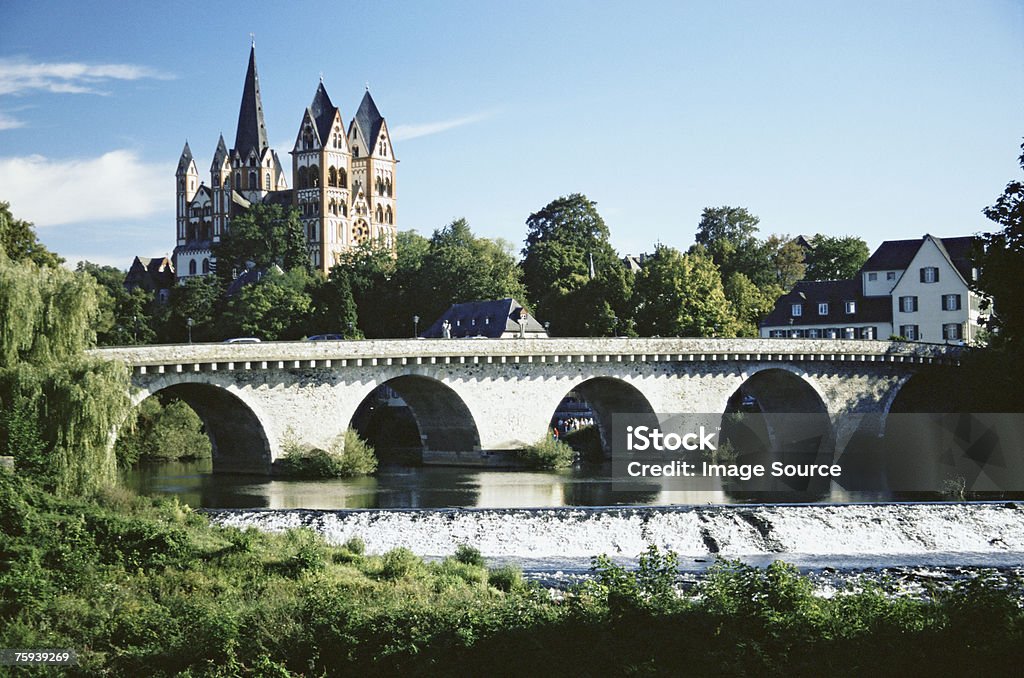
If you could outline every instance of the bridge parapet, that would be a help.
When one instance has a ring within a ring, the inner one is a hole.
[[[430,364],[530,363],[735,362],[881,362],[924,364],[957,364],[966,348],[951,345],[851,340],[653,338],[556,338],[488,340],[458,339],[403,339],[348,341],[267,342],[247,344],[179,344],[95,349],[91,353],[98,357],[126,362],[137,374],[173,372],[267,369],[331,368]]]

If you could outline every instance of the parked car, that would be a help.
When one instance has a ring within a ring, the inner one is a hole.
[[[223,343],[260,343],[261,339],[253,337],[237,337],[235,338],[230,338],[223,341]]]
[[[325,341],[329,340],[332,341],[343,340],[346,338],[340,334],[322,334],[320,335],[315,335],[306,337],[305,341]]]

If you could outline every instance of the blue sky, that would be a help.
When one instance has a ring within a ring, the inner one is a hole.
[[[560,195],[581,191],[597,202],[621,253],[649,251],[657,241],[685,249],[706,206],[742,205],[761,218],[761,233],[860,235],[873,247],[884,239],[972,233],[991,227],[980,213],[1020,171],[1017,160],[1024,131],[1024,5],[1019,0],[840,2],[538,2],[218,3],[30,2],[6,0],[0,5],[0,200],[9,201],[16,216],[33,220],[43,242],[73,262],[84,259],[127,267],[134,255],[159,256],[174,249],[173,171],[186,138],[205,174],[220,133],[232,145],[251,31],[254,35],[269,139],[284,161],[322,73],[329,94],[349,120],[367,83],[392,132],[398,157],[398,227],[428,234],[455,218],[466,217],[476,233],[522,245],[526,217]]]

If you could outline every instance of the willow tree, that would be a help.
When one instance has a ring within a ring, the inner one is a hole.
[[[84,494],[115,480],[116,466],[110,437],[130,409],[128,373],[124,365],[89,358],[84,351],[95,343],[94,323],[99,313],[99,289],[92,277],[63,269],[39,266],[27,258],[16,262],[0,251],[0,454],[14,456],[18,471],[36,476],[62,494]]]

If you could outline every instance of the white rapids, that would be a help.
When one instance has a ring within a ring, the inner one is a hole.
[[[652,545],[677,552],[681,557],[700,560],[717,556],[756,561],[766,559],[846,563],[921,562],[1024,564],[1024,503],[918,503],[803,505],[760,505],[526,509],[345,510],[204,510],[214,524],[274,531],[303,527],[317,531],[328,543],[341,544],[355,536],[364,540],[368,553],[380,553],[403,546],[424,557],[450,556],[462,543],[474,546],[489,560],[583,562],[598,554],[633,560]]]

